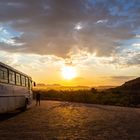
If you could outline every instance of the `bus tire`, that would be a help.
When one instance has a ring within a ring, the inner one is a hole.
[[[26,111],[27,109],[28,103],[28,99],[26,99],[23,107],[22,106],[22,111]]]

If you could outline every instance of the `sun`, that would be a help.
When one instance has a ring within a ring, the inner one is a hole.
[[[74,67],[68,66],[64,66],[66,67],[63,67],[61,72],[64,79],[69,80],[70,80],[76,77],[77,73],[76,75],[76,71]]]

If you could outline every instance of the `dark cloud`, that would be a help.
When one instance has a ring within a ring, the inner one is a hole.
[[[136,78],[136,76],[113,76],[109,78],[112,78],[110,79],[117,80],[121,80],[119,81],[123,80],[127,80],[125,81]]]
[[[108,56],[112,54],[116,50],[116,46],[120,45],[121,41],[129,39],[135,37],[134,31],[139,27],[140,21],[140,17],[139,13],[140,9],[140,2],[127,0],[123,1],[119,0],[105,0],[101,1],[93,0],[17,0],[0,0],[0,19],[3,24],[6,23],[13,28],[18,31],[23,33],[19,38],[15,38],[16,41],[20,41],[26,44],[20,48],[18,47],[1,47],[1,49],[5,50],[18,52],[22,50],[22,52],[34,53],[41,54],[52,54],[63,57],[67,57],[67,55],[75,45],[81,49],[86,48],[90,53],[96,51],[98,56]],[[80,30],[76,30],[75,27],[79,22],[82,28]]]

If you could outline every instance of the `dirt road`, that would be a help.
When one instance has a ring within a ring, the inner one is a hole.
[[[140,109],[109,106],[93,105],[89,104],[73,103],[66,102],[48,101],[42,101],[41,106],[37,106],[33,105],[33,107],[22,113],[17,113],[17,114],[5,116],[6,120],[1,117],[0,124],[0,140],[56,140],[62,139],[70,140],[68,139],[87,140],[140,140]]]

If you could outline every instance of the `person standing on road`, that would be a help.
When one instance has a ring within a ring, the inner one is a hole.
[[[39,105],[40,107],[40,97],[41,97],[40,93],[37,93],[36,96],[36,106]]]

